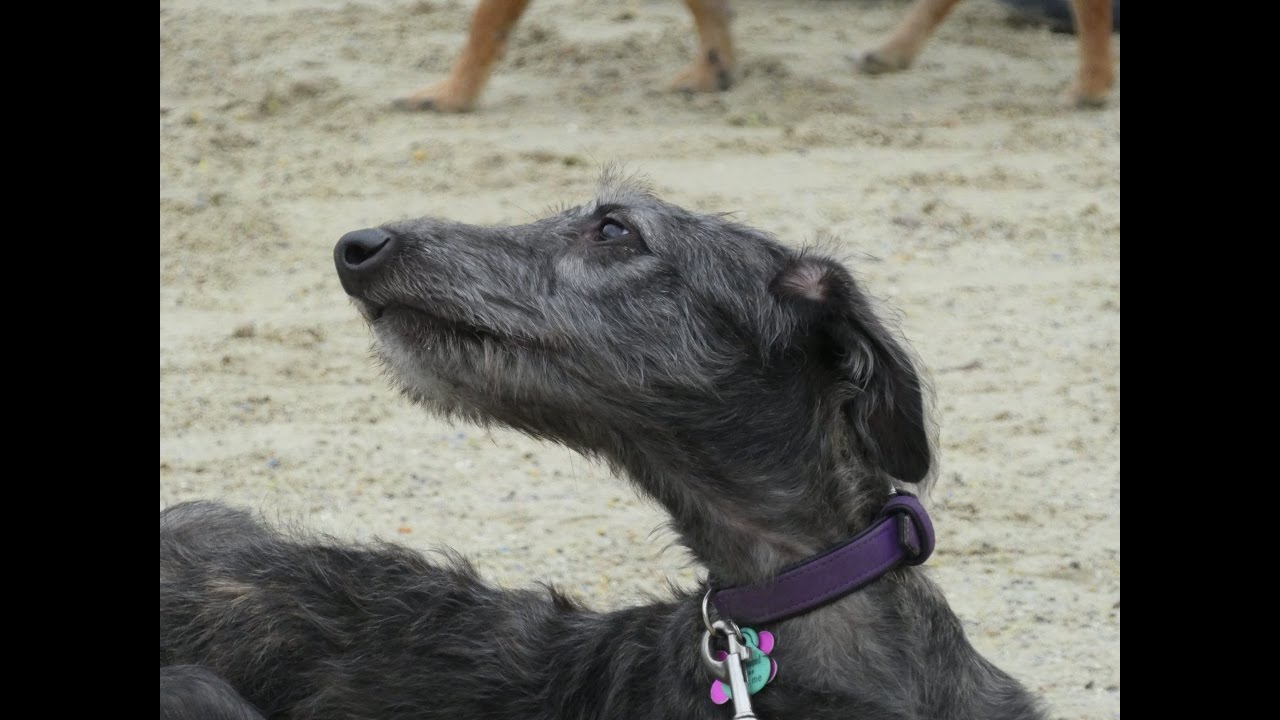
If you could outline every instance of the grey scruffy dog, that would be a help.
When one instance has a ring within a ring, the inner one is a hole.
[[[426,218],[347,234],[334,251],[339,278],[372,328],[379,357],[404,395],[443,415],[477,423],[505,425],[603,459],[666,509],[683,544],[724,584],[758,582],[867,528],[895,484],[923,485],[934,473],[925,397],[910,357],[845,268],[828,258],[785,248],[768,235],[719,216],[692,213],[662,201],[635,183],[608,176],[598,199],[523,226],[479,227]],[[677,592],[673,600],[607,613],[592,612],[552,589],[504,590],[488,585],[461,559],[441,566],[392,543],[356,544],[276,533],[243,511],[197,501],[166,509],[160,521],[160,655],[163,695],[166,666],[197,666],[169,684],[171,717],[200,717],[201,703],[237,718],[541,718],[713,719],[732,714],[708,699],[712,676],[699,659],[701,592]],[[919,568],[903,567],[833,604],[776,624],[778,677],[751,700],[760,718],[1029,720],[1043,718],[1037,702],[1021,685],[976,653],[940,592]]]

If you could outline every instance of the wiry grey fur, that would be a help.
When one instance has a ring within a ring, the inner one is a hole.
[[[922,385],[904,348],[877,318],[849,272],[831,259],[787,249],[766,234],[715,215],[698,215],[663,202],[635,183],[608,176],[598,199],[521,227],[476,227],[426,218],[383,226],[399,243],[393,262],[353,293],[390,375],[408,397],[439,413],[468,421],[506,425],[604,459],[667,509],[682,541],[721,583],[756,582],[867,527],[895,483],[925,484],[933,468]],[[222,702],[221,677],[267,718],[729,718],[707,697],[712,678],[698,658],[700,591],[681,593],[670,601],[605,614],[589,611],[550,588],[510,591],[489,587],[460,559],[441,565],[393,544],[362,545],[277,533],[243,512],[212,503],[186,503],[161,512],[161,667],[188,663],[208,669],[209,702]],[[778,635],[778,677],[751,700],[760,718],[1029,720],[1043,718],[1034,697],[973,649],[937,587],[917,568],[906,568],[819,610],[765,627]],[[602,239],[606,221],[623,225],[621,238]]]

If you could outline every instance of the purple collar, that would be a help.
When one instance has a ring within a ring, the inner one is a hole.
[[[711,600],[722,619],[732,620],[740,625],[757,625],[802,614],[863,587],[899,565],[917,565],[923,563],[933,551],[935,538],[930,518],[916,496],[900,491],[891,497],[881,512],[879,521],[863,532],[841,544],[785,570],[771,580],[752,585],[712,589]]]

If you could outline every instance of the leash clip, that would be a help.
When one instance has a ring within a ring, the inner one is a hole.
[[[710,625],[710,629],[703,634],[701,642],[701,654],[703,662],[715,677],[730,684],[734,709],[733,720],[755,720],[756,716],[751,706],[744,666],[752,657],[752,649],[744,640],[741,630],[732,621],[718,620]],[[716,659],[711,648],[711,636],[718,633],[725,637],[728,648],[727,656],[722,660]]]

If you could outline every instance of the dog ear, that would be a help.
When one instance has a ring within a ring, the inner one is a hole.
[[[924,399],[920,380],[906,352],[874,314],[871,305],[846,269],[837,263],[822,257],[803,255],[792,259],[773,281],[773,293],[783,302],[793,305],[805,326],[825,335],[833,347],[835,368],[852,386],[852,395],[843,405],[862,453],[883,471],[901,481],[918,483],[928,475],[932,460],[925,418]]]

